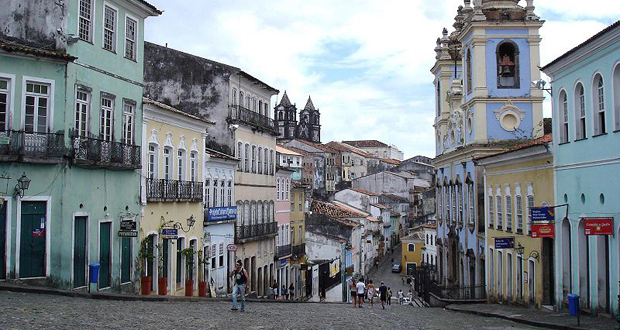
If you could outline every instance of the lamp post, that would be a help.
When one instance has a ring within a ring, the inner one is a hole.
[[[17,179],[18,182],[15,187],[15,195],[18,196],[23,199],[25,190],[28,190],[31,181],[26,175],[24,171],[22,175],[19,179]]]
[[[184,232],[186,233],[189,232],[194,225],[196,220],[195,219],[193,215],[192,215],[187,219],[186,220],[188,228],[187,230],[184,228],[180,222],[176,222],[173,224],[173,228],[180,229]]]

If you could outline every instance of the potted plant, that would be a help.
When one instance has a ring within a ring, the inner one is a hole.
[[[202,297],[206,297],[207,295],[207,283],[205,280],[204,275],[204,271],[205,259],[203,255],[203,251],[198,251],[198,281],[199,279],[198,286],[199,296]]]
[[[150,238],[146,237],[141,240],[138,258],[139,258],[139,265],[141,276],[141,295],[150,295],[151,289],[151,285],[152,277],[147,275],[147,265],[152,261],[154,257],[150,248],[149,247],[149,239]]]
[[[193,286],[194,282],[192,278],[191,270],[193,270],[194,261],[194,257],[195,251],[190,247],[182,250],[181,253],[185,258],[186,264],[186,270],[185,293],[186,296],[193,296]]]
[[[166,295],[167,293],[167,274],[164,273],[164,263],[168,261],[164,259],[163,247],[164,245],[163,240],[162,241],[158,247],[159,254],[158,271],[158,294],[161,295]]]

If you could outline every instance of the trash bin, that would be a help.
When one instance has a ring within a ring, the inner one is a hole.
[[[93,263],[89,264],[89,275],[90,283],[94,283],[94,284],[98,283],[98,281],[100,265],[99,263]]]
[[[579,311],[579,295],[571,293],[567,295],[569,308],[569,314],[572,316],[577,316]]]

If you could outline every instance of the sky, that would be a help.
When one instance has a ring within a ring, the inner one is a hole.
[[[165,13],[145,20],[145,40],[240,68],[280,91],[272,100],[272,108],[278,104],[285,90],[298,109],[304,108],[309,95],[321,114],[321,142],[374,139],[397,146],[408,158],[416,155],[435,156],[433,121],[434,115],[433,77],[430,70],[435,60],[435,42],[444,26],[451,31],[458,6],[463,4],[462,0],[254,0],[147,0]],[[546,21],[541,31],[541,67],[617,20],[620,12],[620,0],[534,0],[536,14]],[[550,103],[546,100],[543,112],[547,118],[551,113]]]

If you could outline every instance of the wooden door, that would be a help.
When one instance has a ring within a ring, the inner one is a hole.
[[[46,214],[46,202],[22,202],[21,207],[20,247],[20,266],[19,273],[21,278],[34,277],[41,277],[45,276],[46,241],[46,229],[47,225]]]

